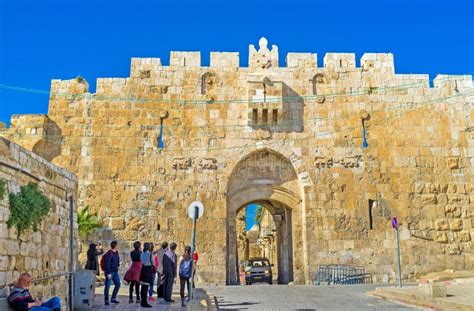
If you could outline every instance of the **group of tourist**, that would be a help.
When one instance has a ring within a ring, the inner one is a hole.
[[[155,251],[155,245],[150,242],[145,242],[142,248],[142,243],[138,241],[133,243],[133,249],[130,253],[131,265],[124,276],[124,280],[129,283],[129,302],[134,303],[133,294],[137,295],[135,301],[145,308],[152,308],[148,301],[155,302],[154,293],[154,283],[157,287],[156,290],[158,299],[163,298],[165,302],[174,302],[171,297],[172,293],[173,285],[178,273],[180,281],[180,293],[182,306],[185,306],[185,287],[187,286],[189,300],[190,280],[194,275],[197,260],[198,256],[196,252],[191,256],[191,246],[186,246],[178,267],[178,262],[176,253],[177,244],[173,242],[170,244],[163,242],[159,250]],[[104,271],[105,277],[104,299],[107,306],[110,303],[118,304],[117,295],[121,285],[119,273],[120,259],[117,241],[113,241],[110,246],[110,250],[104,254],[102,249],[97,249],[97,244],[91,244],[87,253],[87,262],[85,268],[90,270],[99,271],[99,265],[98,256],[102,255],[100,262],[100,268]],[[109,293],[112,283],[114,283],[114,288],[109,301]]]
[[[166,241],[161,244],[161,248],[157,251],[154,250],[154,244],[147,242],[143,244],[143,250],[141,242],[137,241],[133,244],[133,249],[130,253],[132,264],[124,276],[124,280],[129,283],[129,302],[133,304],[133,293],[136,293],[136,302],[145,308],[151,308],[149,301],[155,301],[153,286],[157,284],[157,296],[167,302],[175,302],[171,299],[174,280],[179,274],[181,304],[185,307],[185,287],[187,287],[189,301],[190,281],[194,276],[198,256],[196,252],[191,256],[191,246],[186,245],[178,267],[176,251],[177,246],[174,242],[169,245]],[[120,261],[119,250],[117,241],[111,241],[110,250],[104,254],[103,250],[95,244],[90,244],[87,256],[86,269],[95,271],[99,276],[99,268],[105,272],[105,284],[104,293],[105,305],[109,305],[109,302],[119,304],[117,297],[121,284],[119,272]],[[16,311],[61,311],[61,303],[59,298],[55,297],[45,302],[40,299],[33,299],[28,289],[33,277],[27,273],[22,273],[11,291],[8,300],[11,307]],[[109,291],[113,282],[115,284],[110,301],[109,299]],[[98,258],[101,254],[100,265]]]

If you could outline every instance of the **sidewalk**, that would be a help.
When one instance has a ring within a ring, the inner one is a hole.
[[[141,308],[139,303],[128,303],[128,286],[122,285],[119,291],[119,297],[120,304],[111,304],[105,307],[104,303],[103,292],[104,288],[100,287],[96,288],[95,306],[91,310],[111,310],[118,311],[141,310],[155,310],[157,309],[165,311],[173,311],[178,310],[182,311],[187,310],[209,310],[208,305],[207,293],[202,289],[196,287],[194,294],[195,299],[191,302],[186,302],[187,307],[181,307],[181,301],[179,295],[179,291],[174,291],[172,298],[176,302],[172,303],[166,303],[161,299],[149,303],[154,307],[149,309]],[[112,285],[111,292],[112,292],[113,287]]]
[[[409,286],[402,288],[392,287],[378,288],[374,291],[369,293],[369,295],[389,300],[397,301],[413,305],[441,310],[457,310],[461,311],[474,310],[474,279],[465,279],[463,280],[457,280],[454,282],[448,282],[444,283],[446,286],[447,297],[442,297],[432,298],[419,286]]]

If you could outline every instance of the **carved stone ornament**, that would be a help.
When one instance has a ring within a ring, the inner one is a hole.
[[[172,167],[173,169],[178,170],[186,170],[192,166],[192,159],[190,158],[174,158],[173,160]]]
[[[370,115],[369,114],[366,110],[360,110],[359,115],[360,118],[364,120],[368,119]]]
[[[357,155],[356,156],[338,157],[315,157],[314,166],[317,168],[328,168],[336,166],[341,166],[347,168],[355,168],[360,166],[360,164],[361,156]]]
[[[200,162],[198,167],[204,170],[216,170],[217,168],[217,159],[213,158],[203,158]]]
[[[275,66],[278,66],[278,47],[272,44],[272,49],[270,50],[267,45],[268,45],[268,40],[263,37],[259,41],[259,47],[258,52],[253,45],[250,45],[249,53],[250,59],[249,63],[250,67],[256,68],[260,70],[264,70],[269,69]]]
[[[263,129],[258,129],[256,132],[257,139],[264,139],[262,140],[270,139],[271,137],[271,132],[267,131]]]
[[[159,117],[163,119],[168,117],[168,111],[166,110],[160,110],[159,113]]]

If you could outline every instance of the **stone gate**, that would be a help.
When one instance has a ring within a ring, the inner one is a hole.
[[[84,79],[52,80],[48,114],[13,116],[10,128],[0,134],[76,174],[79,182],[79,205],[89,205],[104,221],[109,231],[106,238],[100,231],[96,239],[118,238],[125,244],[135,241],[176,241],[180,249],[189,242],[191,222],[186,215],[186,207],[194,200],[201,200],[207,209],[198,224],[197,247],[200,254],[198,282],[235,284],[237,259],[234,216],[246,203],[256,202],[264,204],[279,223],[281,282],[309,283],[313,281],[318,264],[344,263],[364,266],[379,282],[395,279],[395,249],[394,234],[387,224],[392,215],[400,218],[403,278],[412,278],[437,269],[474,269],[473,239],[474,97],[471,76],[437,76],[430,87],[429,75],[395,73],[393,55],[388,53],[365,53],[357,66],[353,53],[326,53],[323,66],[319,66],[316,53],[288,53],[285,66],[280,66],[278,48],[262,37],[257,48],[250,44],[248,67],[239,67],[239,53],[211,52],[209,66],[201,66],[200,52],[171,52],[169,65],[162,65],[160,58],[132,58],[130,78],[98,78],[96,92],[91,94]],[[122,248],[126,258],[129,244]]]

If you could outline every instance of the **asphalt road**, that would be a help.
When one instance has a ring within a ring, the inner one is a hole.
[[[249,286],[221,286],[207,287],[206,290],[214,294],[217,299],[219,310],[333,310],[420,310],[420,309],[375,298],[366,294],[367,292],[384,285],[359,285],[325,286],[309,286],[263,285],[258,284]]]

